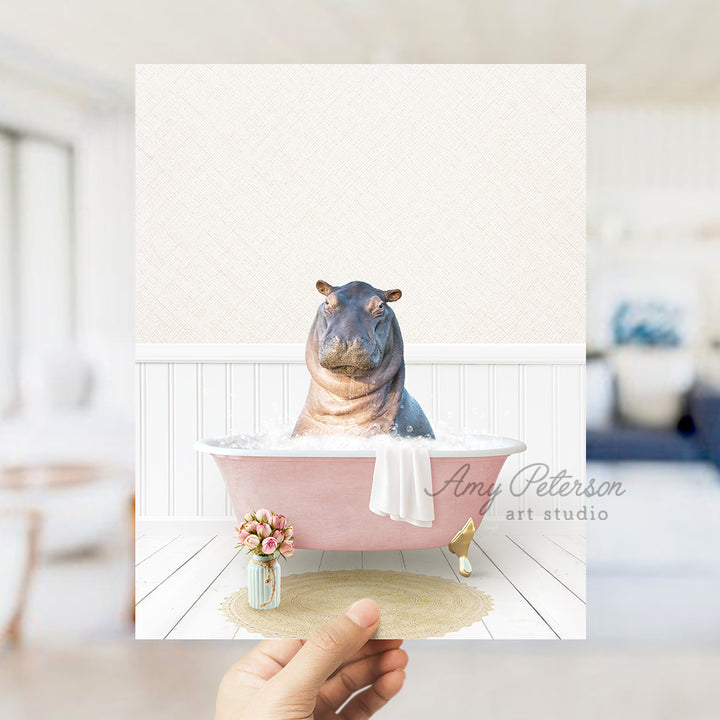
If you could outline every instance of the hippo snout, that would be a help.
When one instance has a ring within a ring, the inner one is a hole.
[[[336,373],[348,376],[355,376],[365,374],[375,369],[380,361],[380,353],[377,347],[367,339],[359,338],[349,341],[334,335],[323,343],[318,354],[319,362],[321,366]]]

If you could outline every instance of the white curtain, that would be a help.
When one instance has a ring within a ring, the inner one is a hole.
[[[74,329],[74,269],[72,239],[71,155],[68,148],[38,139],[23,138],[17,142],[18,281],[18,304],[22,361],[68,346],[72,341]]]
[[[9,411],[18,395],[18,382],[26,390],[24,378],[32,385],[39,366],[57,353],[62,353],[73,344],[75,332],[75,278],[73,211],[73,157],[69,147],[48,140],[2,133],[0,137],[0,410]]]
[[[16,390],[14,379],[15,373],[14,363],[17,350],[16,343],[14,304],[14,271],[13,194],[13,154],[14,150],[11,136],[0,132],[0,416],[10,409],[15,400]]]

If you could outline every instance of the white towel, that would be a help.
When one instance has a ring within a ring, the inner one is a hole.
[[[377,448],[375,466],[369,508],[374,513],[421,527],[431,527],[434,519],[434,500],[432,494],[432,481],[430,460],[427,448],[410,446],[394,442],[391,446],[382,446]]]

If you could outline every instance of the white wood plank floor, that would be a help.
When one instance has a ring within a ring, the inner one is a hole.
[[[300,550],[283,567],[283,575],[312,571],[346,569],[383,569],[435,575],[476,586],[494,598],[494,610],[480,622],[444,637],[462,639],[581,639],[585,637],[585,538],[579,535],[485,535],[475,540],[470,552],[473,574],[468,580],[459,576],[456,557],[445,548],[437,549],[375,552],[340,552]],[[237,639],[260,638],[227,622],[218,608],[223,598],[245,585],[248,555],[234,547],[236,539],[224,536],[141,536],[136,541],[136,638],[141,639]]]

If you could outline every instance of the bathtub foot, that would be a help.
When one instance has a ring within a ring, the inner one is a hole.
[[[467,556],[468,551],[475,532],[475,525],[471,516],[462,528],[452,539],[448,545],[449,550],[458,557],[459,572],[464,577],[470,577],[472,570],[470,562]]]

